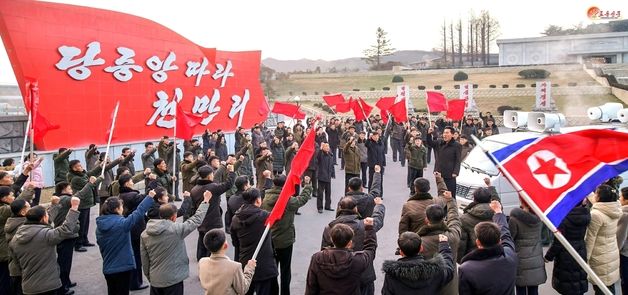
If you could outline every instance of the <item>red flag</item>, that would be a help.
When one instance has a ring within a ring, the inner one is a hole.
[[[175,135],[179,138],[186,140],[191,140],[194,135],[194,127],[199,124],[202,119],[202,117],[191,114],[183,111],[180,104],[176,104],[176,133]]]
[[[258,110],[258,112],[261,116],[266,117],[267,117],[269,112],[270,112],[270,108],[269,106],[267,97],[264,97],[263,101]]]
[[[447,102],[448,108],[446,116],[451,119],[455,121],[457,121],[461,120],[464,116],[465,108],[467,100],[465,99],[452,99]]]
[[[360,96],[357,101],[354,103],[353,108],[354,114],[357,122],[358,121],[362,121],[367,119],[371,112],[373,107],[367,104],[366,103]]]
[[[387,124],[388,120],[388,111],[393,104],[394,104],[396,97],[382,97],[376,102],[376,106],[380,109],[380,114],[382,119],[385,124]]]
[[[282,114],[295,119],[305,119],[305,113],[300,110],[300,106],[299,106],[292,104],[287,103],[275,102],[274,106],[273,107],[272,112],[278,114]]]
[[[34,144],[39,146],[43,145],[43,139],[47,132],[53,130],[61,128],[59,125],[50,123],[46,118],[39,113],[39,89],[37,80],[30,78],[26,78],[26,91],[25,106],[28,112],[31,113],[31,131],[29,132],[34,132],[33,140]]]
[[[429,112],[436,112],[447,111],[448,107],[447,104],[447,100],[443,94],[439,92],[431,91],[426,91],[427,99],[427,104]]]
[[[394,121],[398,123],[404,122],[408,121],[406,104],[406,100],[404,99],[400,101],[391,106],[389,110],[388,110],[393,117]]]
[[[277,221],[281,219],[285,210],[287,203],[292,195],[295,193],[295,185],[299,184],[302,175],[309,165],[310,160],[314,154],[315,146],[316,128],[311,128],[303,143],[300,147],[292,162],[291,168],[280,194],[269,216],[266,221],[266,226],[272,226]],[[313,126],[316,127],[316,121]]]
[[[340,94],[327,95],[323,96],[324,101],[331,107],[332,107],[345,102],[345,99],[343,95],[339,93]]]
[[[354,109],[355,100],[354,99],[350,97],[348,101],[341,103],[336,105],[336,107],[335,111],[338,113],[345,113],[349,112]]]

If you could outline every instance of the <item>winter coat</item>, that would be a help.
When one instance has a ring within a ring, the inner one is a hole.
[[[278,139],[283,139],[286,135],[286,127],[282,127],[282,128],[277,127],[274,131],[274,136],[280,138]]]
[[[355,252],[349,249],[343,248],[328,248],[314,254],[311,258],[306,280],[305,295],[324,294],[353,295],[361,294],[360,285],[360,278],[362,274],[373,262],[377,245],[377,241],[375,231],[372,226],[365,226],[364,250]]]
[[[616,239],[618,222],[623,213],[618,202],[596,202],[591,209],[591,221],[587,228],[585,240],[587,252],[587,260],[592,269],[600,278],[606,286],[612,285],[620,279],[619,268],[619,250]],[[593,281],[589,278],[592,283]]]
[[[11,241],[16,232],[17,232],[18,228],[26,222],[26,218],[17,216],[15,217],[11,217],[7,219],[4,229],[5,235],[6,233],[7,249],[10,258],[12,255],[12,251],[8,245]],[[22,275],[21,270],[18,264],[18,261],[14,259],[10,259],[8,267],[10,276],[15,277]]]
[[[127,167],[129,170],[131,175],[133,175],[137,172],[136,171],[134,164],[134,160],[135,152],[132,152],[127,156],[119,163],[119,167]]]
[[[145,231],[141,233],[140,248],[143,272],[152,286],[159,288],[169,287],[182,281],[189,277],[189,262],[184,239],[198,227],[207,211],[208,207],[208,203],[203,203],[192,217],[181,223],[174,222],[164,219],[152,219],[149,221]]]
[[[376,141],[369,139],[366,141],[367,153],[367,157],[368,167],[372,168],[376,165],[379,165],[383,167],[386,166],[385,146],[380,137],[380,140]]]
[[[191,194],[192,204],[191,210],[197,211],[204,199],[204,193],[206,190],[212,192],[212,197],[209,203],[209,207],[205,216],[201,224],[198,228],[199,233],[205,233],[212,229],[223,227],[221,204],[222,195],[232,187],[235,177],[235,172],[230,172],[225,182],[220,183],[202,179],[198,179],[196,186],[193,187],[190,193]]]
[[[300,196],[292,196],[288,201],[281,219],[276,222],[271,229],[273,246],[276,249],[284,249],[294,244],[296,233],[294,223],[295,214],[299,208],[304,206],[309,200],[312,194],[312,185],[306,185],[302,190]],[[270,189],[265,191],[265,196],[261,208],[266,211],[271,212],[277,201],[283,187],[278,187],[274,186]]]
[[[154,155],[156,151],[157,153],[157,149],[153,148],[150,152],[146,152],[142,153],[141,158],[144,170],[148,168],[152,170],[154,170],[154,163],[155,157]]]
[[[250,177],[251,180],[254,175],[253,172],[252,156],[253,158],[252,151],[252,146],[250,147],[248,146],[248,142],[244,144],[243,144],[242,148],[236,153],[236,157],[239,162],[240,155],[244,156],[244,159],[239,167],[237,171],[239,176],[240,175],[246,175]]]
[[[172,176],[171,172],[165,171],[161,171],[161,170],[157,168],[152,172],[158,177],[153,181],[156,181],[167,191],[169,195],[173,195],[172,180]]]
[[[242,196],[243,191],[237,191],[228,199],[227,204],[227,209],[225,213],[225,231],[230,234],[231,224],[233,217],[237,211],[245,202]]]
[[[58,154],[57,153],[53,154],[53,159],[55,175],[54,179],[56,184],[63,181],[67,181],[67,175],[69,171],[69,155],[73,152],[68,149],[62,153]]]
[[[273,157],[271,156],[261,156],[261,155],[256,158],[255,162],[255,166],[257,178],[257,188],[260,189],[263,187],[263,181],[260,181],[264,179],[263,174],[264,170],[268,170],[272,172],[273,168]]]
[[[478,131],[477,127],[473,124],[469,124],[465,123],[461,126],[461,135],[463,134],[469,137],[470,139],[471,135],[473,135],[477,136],[478,135]]]
[[[485,221],[492,221],[494,213],[488,203],[476,203],[474,206],[470,205],[465,208],[464,213],[461,217],[461,225],[462,229],[460,245],[459,245],[457,258],[459,263],[464,256],[473,250],[477,248],[475,241],[476,239],[474,228],[478,223]]]
[[[425,224],[425,211],[428,206],[437,203],[444,205],[444,200],[439,198],[435,199],[428,193],[422,193],[417,191],[414,195],[410,196],[406,203],[403,205],[398,230],[400,234],[407,231],[416,232]],[[446,186],[442,178],[436,179],[437,185],[437,189],[439,194],[447,190]]]
[[[494,215],[492,219],[499,227],[501,232],[501,244],[491,247],[474,250],[462,258],[462,262],[458,269],[459,273],[459,295],[474,294],[499,295],[506,294],[514,294],[516,276],[517,274],[517,255],[515,251],[515,246],[509,231],[505,215],[501,213]]]
[[[95,167],[96,163],[98,160],[99,154],[98,150],[95,146],[93,149],[89,149],[85,151],[85,156],[86,168],[87,170],[91,170]]]
[[[620,255],[628,257],[628,243],[625,242],[628,238],[628,206],[624,205],[626,206],[622,206],[622,217],[619,219],[618,224],[617,239],[618,247],[620,251]]]
[[[514,241],[518,259],[516,286],[537,286],[545,283],[547,279],[545,268],[545,263],[543,257],[543,249],[541,239],[541,233],[543,225],[539,217],[531,213],[515,207],[510,213],[509,228]]]
[[[21,272],[22,276],[22,288],[24,294],[35,294],[47,292],[60,288],[62,285],[60,278],[59,267],[56,260],[57,255],[56,250],[56,246],[64,240],[73,237],[74,229],[78,223],[79,211],[74,210],[70,210],[63,225],[54,229],[50,225],[38,223],[27,222],[18,228],[9,246],[11,249],[12,257],[17,263],[16,265]]]
[[[279,144],[275,144],[273,141],[270,148],[273,156],[272,167],[273,165],[273,170],[278,171],[282,171],[284,170],[285,160],[285,150],[281,142]]]
[[[252,144],[254,148],[254,149],[258,149],[260,147],[260,143],[265,141],[264,137],[262,133],[252,132],[251,137],[252,135]]]
[[[332,149],[336,148],[340,146],[340,132],[337,127],[333,129],[329,127],[327,127],[326,130],[327,135],[329,144]]]
[[[414,144],[410,144],[405,147],[405,153],[408,160],[408,166],[415,169],[421,170],[427,167],[427,149],[424,145],[418,146]]]
[[[356,142],[356,147],[352,147],[350,143],[347,143],[343,150],[343,158],[345,162],[345,173],[359,175],[361,170],[360,161],[361,161]]]
[[[441,139],[435,139],[434,134],[427,136],[427,145],[433,147],[436,157],[436,161],[434,169],[435,172],[440,172],[443,178],[448,179],[453,177],[452,174],[459,175],[460,173],[460,167],[462,159],[461,156],[461,145],[452,139],[448,143]]]
[[[146,196],[142,194],[138,191],[125,187],[120,188],[120,193],[119,197],[123,202],[123,216],[127,217],[133,213]],[[141,233],[145,230],[146,226],[146,222],[144,218],[142,218],[136,223],[132,226],[131,232],[131,239],[139,242]]]
[[[367,163],[368,159],[368,151],[366,145],[366,141],[367,140],[363,141],[358,140],[356,143],[356,147],[357,147],[360,158],[360,163]]]
[[[265,229],[265,222],[270,213],[255,206],[256,205],[246,203],[237,211],[232,221],[231,228],[231,236],[233,241],[234,247],[239,247],[239,258],[243,268],[252,257]],[[277,265],[275,261],[273,248],[271,242],[271,235],[268,235],[264,241],[257,257],[257,266],[253,277],[253,281],[261,281],[278,277],[278,272]]]
[[[550,261],[554,261],[552,281],[552,287],[561,294],[580,295],[586,293],[588,290],[587,274],[577,263],[559,241],[555,239],[546,253],[544,258]],[[591,220],[591,216],[589,210],[585,206],[579,205],[572,209],[559,225],[558,229],[582,258],[586,261],[586,247],[584,239],[586,234],[586,230]]]
[[[331,178],[335,178],[335,172],[333,155],[330,150],[330,152],[325,152],[321,150],[317,156],[317,177],[318,181],[331,182]]]
[[[7,220],[11,217],[12,213],[10,208],[10,204],[4,203],[0,201],[0,262],[5,262],[10,260],[8,242],[5,233],[5,227]],[[14,184],[12,188],[16,189],[16,184],[19,184],[18,190],[23,184],[27,177],[23,174],[20,174],[19,181]],[[20,195],[15,199],[25,199],[24,195]]]
[[[199,262],[199,277],[202,288],[206,290],[204,295],[242,295],[246,294],[248,290],[255,272],[255,268],[252,268],[247,265],[243,271],[240,262],[231,261],[229,257],[223,254],[214,253],[209,257],[201,258]]]
[[[182,187],[182,191],[185,192],[185,191],[190,192],[194,185],[194,183],[192,183],[192,178],[197,174],[197,170],[196,168],[198,161],[199,160],[195,160],[191,162],[186,160],[183,160],[180,167],[181,175]]]
[[[113,171],[112,170],[115,166],[121,163],[120,159],[116,159],[105,166],[105,171],[103,180],[99,190],[98,191],[98,197],[106,197],[110,196],[110,191],[109,189],[111,185],[115,180]],[[97,161],[95,166],[102,167],[102,161]],[[89,176],[98,176],[101,174],[91,174],[86,178],[89,179]],[[99,170],[102,171],[102,169]],[[80,184],[77,185],[80,186]],[[95,170],[90,170],[93,171]]]
[[[228,151],[226,143],[216,142],[215,151],[216,156],[219,157],[221,161],[226,161],[228,156]]]
[[[448,282],[452,281],[456,267],[452,254],[452,250],[447,242],[440,242],[438,246],[439,250],[439,254],[430,259],[425,259],[421,254],[413,257],[405,257],[401,258],[396,261],[385,261],[382,266],[382,270],[385,274],[385,278],[382,290],[382,295],[419,294],[438,294]]]
[[[362,219],[373,216],[374,205],[374,199],[381,196],[381,173],[374,173],[373,184],[368,193],[360,191],[350,191],[344,194],[347,197],[351,197],[356,204],[358,210],[359,216]],[[339,207],[342,199],[338,202],[337,211],[339,211]]]
[[[153,198],[145,198],[133,213],[127,217],[115,214],[102,215],[96,218],[97,227],[96,232],[97,243],[103,259],[103,273],[107,275],[132,270],[136,268],[133,250],[132,251],[130,232],[134,225],[143,220],[146,212],[154,203]]]
[[[80,172],[70,171],[67,175],[67,180],[70,184],[73,191],[81,191],[89,181],[89,178],[92,176],[98,177],[102,170],[102,166],[98,166],[92,170],[88,172],[84,170]],[[79,197],[83,197],[80,202],[79,209],[87,209],[95,206],[95,199],[94,190],[92,190]],[[107,168],[111,166],[107,165],[104,167]],[[101,185],[105,187],[105,184]]]

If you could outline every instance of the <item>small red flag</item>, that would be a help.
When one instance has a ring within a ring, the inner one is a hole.
[[[389,110],[388,110],[391,114],[392,115],[395,122],[399,123],[408,121],[406,104],[406,100],[404,99],[400,101],[391,106]]]
[[[315,150],[316,122],[315,122],[309,133],[307,135],[303,143],[300,147],[292,162],[291,168],[277,201],[266,221],[266,226],[272,226],[277,221],[281,219],[284,213],[287,203],[292,195],[295,193],[295,186],[300,183],[300,179],[307,168]]]
[[[345,99],[343,95],[339,93],[340,94],[327,95],[323,96],[323,99],[326,103],[328,105],[331,107],[332,107],[345,102]]]
[[[266,97],[264,97],[264,99],[258,110],[258,112],[261,116],[266,117],[270,111],[270,108],[268,102],[268,98]]]
[[[43,115],[39,114],[39,92],[38,81],[34,79],[30,78],[26,78],[25,105],[27,110],[31,115],[31,131],[29,132],[34,132],[33,142],[36,146],[42,144],[43,139],[47,132],[53,130],[61,128],[58,124],[53,124],[46,119]]]
[[[464,113],[467,99],[452,99],[448,101],[448,108],[446,116],[451,119],[455,121],[459,121],[460,120],[464,117]]]
[[[348,101],[341,103],[336,105],[336,107],[335,111],[338,113],[346,113],[352,111],[354,108],[355,101],[351,96]]]
[[[273,107],[272,112],[278,114],[282,114],[295,119],[305,119],[305,113],[301,111],[299,106],[292,104],[287,103],[275,102],[274,106]]]
[[[373,108],[373,107],[369,105],[360,97],[359,97],[357,102],[354,103],[353,109],[356,120],[357,121],[362,121],[367,119],[371,112]]]
[[[388,111],[390,108],[395,102],[396,97],[382,97],[377,101],[376,105],[380,110],[380,114],[382,119],[385,124],[387,124],[388,120]]]
[[[431,91],[427,91],[426,90],[428,111],[431,112],[436,112],[447,111],[448,107],[447,106],[447,100],[443,94],[439,92]]]
[[[194,127],[199,124],[202,119],[200,116],[196,116],[190,113],[184,112],[180,104],[176,104],[176,116],[175,114],[176,122],[176,131],[175,136],[182,139],[187,140],[191,140],[194,135]]]

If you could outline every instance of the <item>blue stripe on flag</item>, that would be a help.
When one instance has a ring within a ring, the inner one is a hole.
[[[530,143],[538,139],[539,138],[529,138],[507,146],[494,152],[492,152],[493,156],[500,162],[502,162],[511,155]]]
[[[615,165],[603,165],[598,171],[594,173],[577,187],[567,194],[551,211],[546,213],[549,220],[557,227],[567,214],[590,193],[594,191],[601,184],[607,180],[620,174],[628,170],[628,160],[625,160]]]

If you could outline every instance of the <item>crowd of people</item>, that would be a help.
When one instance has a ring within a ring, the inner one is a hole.
[[[125,147],[120,155],[108,157],[93,144],[86,149],[84,162],[68,159],[73,149],[61,148],[53,157],[55,188],[50,205],[39,205],[43,185],[42,158],[28,154],[18,166],[9,158],[0,172],[0,294],[73,294],[74,283],[70,277],[73,255],[97,245],[102,258],[102,270],[109,294],[125,294],[150,287],[150,294],[185,294],[183,281],[189,277],[189,262],[184,239],[196,229],[198,235],[196,250],[200,284],[207,294],[290,294],[293,247],[296,240],[295,218],[313,196],[319,215],[326,210],[336,212],[322,231],[321,248],[310,258],[305,287],[305,294],[375,294],[375,281],[381,268],[384,276],[383,294],[538,294],[538,286],[546,282],[545,263],[553,261],[552,287],[561,294],[585,294],[589,287],[587,275],[559,242],[555,241],[544,255],[541,239],[543,224],[524,201],[507,216],[502,211],[500,196],[487,177],[484,187],[473,191],[473,201],[460,213],[455,194],[461,162],[473,147],[471,136],[483,138],[500,132],[492,115],[480,113],[479,117],[467,116],[462,123],[442,118],[431,120],[427,115],[410,117],[409,122],[398,123],[371,115],[366,123],[335,117],[317,126],[313,119],[288,127],[280,121],[272,131],[262,123],[249,130],[239,128],[235,134],[234,153],[230,153],[224,133],[206,131],[201,138],[183,142],[182,150],[165,135],[158,143],[146,142],[136,167],[136,151]],[[618,181],[610,180],[568,214],[559,229],[610,289],[618,280],[628,283],[628,188],[618,188]],[[407,191],[390,190],[386,193],[405,200],[398,225],[397,254],[401,258],[374,265],[378,245],[377,232],[383,228],[386,214],[383,183],[389,148],[395,165],[407,166]],[[315,128],[315,151],[282,216],[262,242],[266,220],[277,203],[293,161],[311,128]],[[94,232],[97,240],[89,241],[91,207],[100,206]],[[331,189],[338,167],[345,175],[343,188]],[[430,194],[432,178],[437,186],[436,195]],[[428,164],[434,160],[434,171],[426,172]],[[234,248],[234,258],[226,255],[230,247]],[[143,192],[135,189],[143,181]]]

